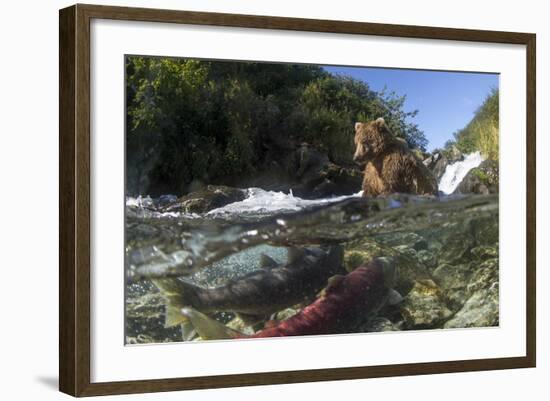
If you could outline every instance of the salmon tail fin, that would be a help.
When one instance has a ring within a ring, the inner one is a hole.
[[[190,321],[196,331],[203,340],[230,339],[241,337],[246,337],[246,335],[230,328],[198,311],[191,307],[185,307],[181,309],[180,313]]]
[[[165,328],[173,327],[178,325],[182,325],[182,330],[186,327],[188,320],[186,317],[181,314],[181,309],[185,306],[193,304],[193,300],[195,296],[195,286],[189,283],[184,282],[176,278],[163,278],[159,279],[150,279],[159,290],[165,299]],[[184,337],[187,333],[183,333]]]
[[[164,327],[167,328],[173,327],[179,325],[184,326],[188,325],[188,319],[181,314],[181,307],[176,306],[172,304],[167,304],[165,308],[165,322]]]
[[[185,341],[191,341],[197,334],[197,333],[189,319],[185,318],[185,322],[182,322],[181,324],[182,340]],[[180,314],[181,316],[181,311]]]

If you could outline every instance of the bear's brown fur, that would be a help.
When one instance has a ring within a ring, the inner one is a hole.
[[[359,122],[355,124],[355,140],[356,150],[353,160],[357,163],[364,166],[364,175],[362,187],[364,196],[372,196],[385,195],[398,192],[422,195],[438,194],[437,183],[433,175],[413,153],[403,139],[395,137],[386,124],[383,118],[379,118],[370,122]]]

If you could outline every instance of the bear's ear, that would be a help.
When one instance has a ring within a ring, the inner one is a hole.
[[[361,128],[362,124],[361,122],[356,122],[355,125],[355,131],[359,130]]]
[[[380,117],[375,121],[378,126],[381,127],[385,125],[385,121],[383,117]]]

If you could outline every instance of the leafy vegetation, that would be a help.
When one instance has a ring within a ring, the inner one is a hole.
[[[427,142],[422,131],[408,119],[417,113],[403,111],[405,98],[390,94],[374,92],[363,82],[347,77],[334,76],[317,66],[304,65],[206,61],[131,56],[126,59],[127,145],[127,186],[129,194],[146,193],[154,195],[165,193],[181,194],[189,191],[195,182],[223,184],[230,180],[244,179],[271,168],[269,161],[277,160],[304,140],[325,152],[334,163],[351,164],[354,150],[353,139],[353,123],[383,117],[396,135],[407,140],[411,148],[425,149]]]
[[[499,150],[499,93],[498,89],[493,89],[484,102],[477,110],[472,120],[461,130],[454,133],[454,141],[448,141],[445,146],[447,149],[454,145],[463,153],[470,153],[476,151],[480,151],[482,155],[488,159],[494,160],[498,160]]]

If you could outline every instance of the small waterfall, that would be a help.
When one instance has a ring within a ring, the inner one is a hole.
[[[452,194],[470,170],[479,166],[484,159],[479,151],[466,155],[463,161],[456,162],[447,166],[444,173],[439,182],[439,190],[445,194]]]

